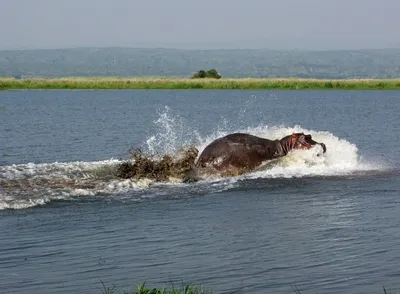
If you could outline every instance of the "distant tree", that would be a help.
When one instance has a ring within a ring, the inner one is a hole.
[[[202,70],[199,71],[192,76],[192,78],[206,78],[207,74],[206,71]]]
[[[211,78],[220,79],[221,77],[221,75],[215,70],[217,69],[211,69],[206,72],[205,70],[200,70],[194,74],[191,78],[193,79],[200,78]]]
[[[207,77],[212,78],[220,79],[221,77],[221,75],[215,70],[217,69],[209,69],[211,70],[207,71]]]

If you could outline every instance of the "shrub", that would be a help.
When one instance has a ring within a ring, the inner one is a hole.
[[[207,71],[203,70],[200,70],[191,77],[192,79],[197,78],[211,78],[220,79],[221,77],[221,75],[215,70],[217,69],[211,69]]]

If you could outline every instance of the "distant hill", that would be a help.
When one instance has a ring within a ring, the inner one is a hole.
[[[96,76],[150,76],[189,77],[198,70],[216,68],[223,77],[290,77],[313,78],[395,78],[400,77],[400,49],[331,51],[290,51],[260,50],[192,50],[168,49],[114,48],[79,48],[75,49],[43,50],[0,51],[0,76],[10,76],[19,78],[34,77]]]

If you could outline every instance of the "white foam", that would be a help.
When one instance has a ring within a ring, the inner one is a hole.
[[[10,209],[14,209],[16,210],[20,209],[24,209],[32,207],[44,205],[49,202],[51,201],[63,199],[69,198],[68,197],[48,195],[49,196],[43,196],[38,198],[18,199],[12,196],[10,196],[2,197],[5,196],[0,193],[0,210]]]
[[[119,160],[109,159],[111,160],[107,160],[92,162],[84,162],[80,161],[74,162],[60,162],[37,164],[33,163],[19,164],[15,164],[7,166],[0,166],[0,178],[11,179],[23,179],[35,177],[54,177],[65,178],[77,176],[79,178],[87,176],[87,173],[101,167],[119,163]]]
[[[89,189],[74,189],[71,191],[71,195],[80,196],[94,196],[95,194],[94,192]]]
[[[152,180],[148,179],[133,180],[131,179],[126,179],[122,180],[114,180],[106,184],[104,188],[99,191],[104,192],[112,193],[115,192],[121,193],[119,192],[126,192],[130,190],[140,190],[148,188],[153,182]]]

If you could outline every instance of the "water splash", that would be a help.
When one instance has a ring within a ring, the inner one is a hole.
[[[146,150],[148,154],[155,156],[159,156],[165,154],[173,154],[183,147],[193,144],[193,134],[198,136],[198,133],[189,129],[183,118],[178,115],[173,115],[171,109],[166,105],[163,110],[158,111],[159,118],[154,121],[155,125],[157,126],[157,130],[156,134],[150,136],[146,141]]]

